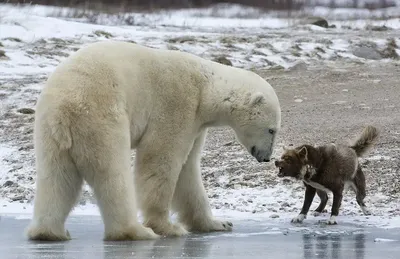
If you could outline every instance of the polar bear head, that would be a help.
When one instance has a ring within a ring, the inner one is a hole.
[[[269,88],[263,92],[248,93],[244,95],[244,98],[237,98],[241,100],[239,105],[233,105],[231,108],[231,118],[236,136],[239,141],[258,162],[269,162],[272,155],[277,134],[281,125],[281,113],[279,101],[274,91]]]

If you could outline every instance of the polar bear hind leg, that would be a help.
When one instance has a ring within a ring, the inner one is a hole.
[[[131,171],[130,156],[130,139],[128,123],[128,118],[120,118],[111,125],[105,125],[99,129],[92,125],[85,125],[85,131],[79,129],[80,137],[76,142],[81,143],[74,151],[77,166],[79,171],[83,173],[84,178],[93,190],[97,201],[104,224],[104,240],[110,241],[127,240],[144,240],[155,239],[159,237],[154,231],[141,225],[137,219],[137,212],[134,188],[134,179]],[[89,139],[93,140],[89,143],[84,143]]]
[[[79,175],[75,166],[66,150],[63,151],[57,150],[56,143],[48,138],[46,144],[41,141],[35,144],[35,148],[37,155],[37,165],[36,192],[34,202],[34,207],[33,218],[30,224],[26,230],[26,234],[29,240],[63,241],[69,240],[70,236],[67,230],[65,230],[65,221],[76,202],[80,194],[83,181],[82,177]],[[39,131],[38,129],[37,134],[40,134],[39,138],[48,136],[45,130]]]
[[[206,129],[195,141],[187,160],[182,169],[176,186],[173,201],[173,209],[178,212],[179,217],[179,221],[185,225],[189,231],[196,232],[230,231],[232,230],[233,224],[227,221],[221,221],[213,218],[207,195],[202,180],[200,166],[201,153],[207,132]]]
[[[93,190],[97,201],[104,224],[105,233],[104,240],[132,240],[155,239],[159,237],[150,229],[145,227],[137,221],[136,206],[135,202],[133,176],[130,169],[130,139],[127,119],[122,116],[115,119],[113,124],[104,124],[102,128],[86,119],[77,121],[70,130],[73,141],[73,145],[62,151],[52,138],[51,134],[43,135],[49,128],[42,125],[35,131],[40,140],[36,142],[38,170],[37,183],[37,192],[35,202],[34,217],[27,231],[28,239],[45,240],[66,240],[70,239],[68,232],[64,230],[64,223],[69,213],[76,202],[84,179]],[[69,132],[63,125],[53,128],[53,132]]]

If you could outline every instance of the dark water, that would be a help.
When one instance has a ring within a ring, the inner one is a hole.
[[[288,224],[275,226],[255,221],[234,221],[234,231],[230,233],[193,234],[180,238],[171,238],[152,241],[118,242],[102,242],[103,226],[99,217],[91,216],[74,216],[69,218],[67,226],[74,240],[66,242],[51,243],[27,241],[22,232],[30,220],[6,216],[0,218],[0,259],[17,258],[41,258],[96,259],[107,258],[111,259],[122,258],[210,258],[214,259],[225,258],[278,258],[302,258],[306,259],[321,258],[365,259],[376,258],[388,259],[400,258],[400,242],[373,242],[377,238],[400,240],[400,229],[384,229],[366,228],[350,225],[342,225],[323,227],[316,225],[304,227]]]

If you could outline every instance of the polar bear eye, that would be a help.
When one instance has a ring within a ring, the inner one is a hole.
[[[270,129],[269,128],[269,133],[272,134],[276,133],[275,132],[274,130]]]

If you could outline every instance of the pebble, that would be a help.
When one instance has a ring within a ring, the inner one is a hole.
[[[13,185],[15,183],[13,181],[9,180],[7,180],[3,185],[4,187],[8,187]]]

